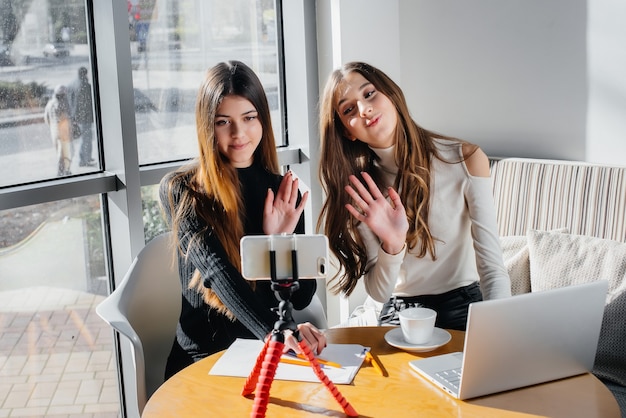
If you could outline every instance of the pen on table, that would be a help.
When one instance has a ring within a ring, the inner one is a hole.
[[[318,357],[316,358],[319,364],[337,368],[342,368],[342,365],[338,363],[323,359],[323,358]],[[304,362],[304,365],[309,365],[308,359],[303,355],[301,354],[297,354],[292,351],[289,351],[286,355],[291,356],[297,358],[300,362]],[[294,360],[296,359],[292,359],[286,358],[290,360]],[[285,358],[286,357],[282,357],[281,359]],[[297,363],[293,363],[291,364],[295,364]]]
[[[342,365],[338,363],[323,359],[324,358],[316,357],[317,361],[321,364],[337,368],[342,368]],[[296,354],[296,357],[303,360],[308,361],[308,360],[304,355],[300,354]]]
[[[297,365],[304,366],[308,366],[310,365],[308,361],[299,359],[297,358],[291,358],[283,356],[280,358],[280,362],[283,363]]]
[[[386,371],[382,365],[378,360],[369,350],[365,350],[365,360],[372,365],[377,372],[382,376],[385,377],[388,375]]]

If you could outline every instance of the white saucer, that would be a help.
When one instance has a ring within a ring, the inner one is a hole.
[[[413,344],[406,342],[403,336],[401,328],[397,327],[387,332],[384,337],[387,343],[397,348],[410,352],[425,352],[434,350],[448,343],[451,339],[451,334],[447,331],[443,329],[435,327],[431,340],[423,344]]]

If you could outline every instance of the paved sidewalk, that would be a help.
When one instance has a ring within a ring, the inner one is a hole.
[[[119,402],[112,330],[95,314],[95,307],[104,297],[67,289],[44,287],[34,287],[0,293],[0,417],[35,417],[116,418],[119,413]]]
[[[90,293],[84,256],[84,234],[81,220],[68,218],[57,222],[49,222],[20,244],[0,251],[0,417],[115,418],[119,413],[119,398],[112,329],[95,313],[95,307],[105,296]]]

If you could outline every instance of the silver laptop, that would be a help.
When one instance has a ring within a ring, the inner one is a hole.
[[[408,362],[411,368],[458,399],[467,399],[554,380],[588,372],[592,369],[595,359],[608,285],[607,280],[599,280],[588,284],[574,285],[546,291],[523,294],[507,298],[474,303],[470,305],[463,352],[452,353]]]

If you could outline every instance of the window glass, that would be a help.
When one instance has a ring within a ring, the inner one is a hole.
[[[148,242],[158,235],[168,231],[169,228],[164,218],[160,205],[158,193],[159,185],[143,186],[141,190],[145,242]]]
[[[92,81],[92,75],[84,2],[75,0],[0,1],[0,128],[2,139],[0,143],[0,187],[58,177],[62,177],[99,170],[98,149],[94,127]]]
[[[0,361],[1,379],[0,416],[120,416],[117,367],[112,330],[95,312],[96,305],[108,295],[110,279],[104,255],[110,253],[103,236],[103,196],[93,195],[0,211]],[[76,192],[83,178],[66,179],[103,170],[102,154],[112,139],[101,137],[97,110],[107,105],[97,97],[97,92],[117,85],[95,86],[97,80],[116,80],[116,74],[95,74],[94,50],[85,5],[94,4],[83,0],[0,0],[0,190],[12,193],[12,186],[35,182],[46,186],[46,180],[59,179],[55,186]],[[189,158],[196,155],[194,106],[196,93],[206,69],[221,61],[235,59],[246,62],[260,75],[270,102],[277,144],[282,144],[282,117],[275,0],[190,1],[186,0],[128,0],[128,17],[138,154],[141,165]],[[157,184],[141,188],[146,242],[167,229],[158,205]],[[37,198],[56,195],[38,190]],[[134,147],[135,137],[122,139]],[[116,225],[109,225],[113,237]],[[138,167],[123,167],[130,172]]]
[[[0,212],[0,355],[3,401],[0,405],[0,416],[53,416],[59,414],[66,416],[118,416],[120,410],[112,329],[96,315],[95,307],[108,293],[105,267],[100,200],[97,195],[36,205]]]
[[[275,10],[274,0],[198,1],[138,0],[129,2],[129,16],[139,160],[142,164],[193,157],[197,154],[194,107],[198,88],[207,69],[221,61],[235,59],[246,63],[257,72],[266,89],[272,112],[277,144],[281,143],[281,119],[279,95],[279,80]]]

